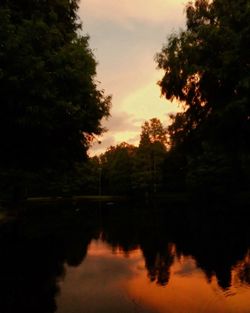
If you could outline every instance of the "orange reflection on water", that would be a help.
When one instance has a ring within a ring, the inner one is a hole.
[[[115,256],[123,258],[126,257],[137,257],[141,256],[141,252],[139,248],[135,247],[134,249],[127,252],[121,247],[120,246],[112,247],[107,243],[101,240],[93,240],[90,244],[88,248],[88,256],[101,256],[105,257],[106,256],[110,257],[110,253],[115,255]]]
[[[242,279],[242,273],[250,268],[249,253],[244,261],[237,263],[232,271],[232,285],[226,292],[220,287],[215,276],[209,281],[204,273],[197,265],[195,260],[190,256],[176,256],[174,244],[165,248],[168,253],[173,255],[166,260],[172,260],[168,270],[169,274],[168,283],[164,287],[156,283],[157,279],[150,281],[148,273],[149,269],[145,257],[145,251],[138,248],[128,253],[124,253],[121,248],[114,248],[99,240],[91,242],[88,249],[88,255],[82,264],[76,268],[67,267],[65,280],[60,283],[61,293],[58,299],[58,312],[62,313],[71,312],[79,313],[85,311],[91,313],[118,312],[176,313],[180,312],[231,313],[245,313],[250,312],[250,290]],[[158,255],[155,259],[156,272],[162,270],[162,257]]]
[[[185,258],[183,256],[181,262],[176,258],[173,265],[171,266],[169,283],[164,287],[162,287],[150,282],[146,279],[145,275],[141,275],[130,282],[128,287],[132,296],[142,299],[144,302],[158,312],[217,312],[222,311],[222,306],[216,299],[216,285],[214,281],[211,285],[207,281],[203,272],[197,268],[194,260],[189,257]]]
[[[136,297],[158,312],[207,312],[250,312],[250,289],[246,286],[238,283],[236,286],[234,277],[239,275],[239,270],[246,264],[246,260],[239,264],[232,271],[232,285],[227,291],[223,291],[219,286],[215,275],[209,282],[202,270],[197,267],[195,260],[191,257],[186,257],[182,256],[179,258],[175,257],[174,262],[170,269],[170,279],[166,287],[160,287],[153,283],[150,283],[144,275],[139,275],[129,282],[128,286],[131,296]],[[248,255],[247,260],[250,266],[250,259]]]

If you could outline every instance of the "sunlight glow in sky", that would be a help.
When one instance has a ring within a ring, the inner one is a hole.
[[[139,137],[142,123],[150,118],[157,117],[166,125],[168,120],[168,113],[180,110],[177,105],[169,102],[160,96],[160,89],[156,82],[162,77],[162,72],[158,71],[154,59],[155,54],[160,51],[168,36],[173,32],[177,32],[184,27],[185,16],[184,11],[186,0],[127,0],[123,1],[111,0],[81,0],[79,14],[83,24],[83,34],[90,34],[90,45],[98,62],[97,73],[97,80],[101,82],[100,88],[104,89],[105,93],[113,95],[111,117],[102,124],[109,130],[100,138],[102,144],[94,144],[89,155],[97,154],[104,152],[106,148],[124,141],[133,144],[138,144]]]

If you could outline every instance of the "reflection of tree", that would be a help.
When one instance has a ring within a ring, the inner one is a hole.
[[[102,239],[108,242],[115,250],[117,249],[121,250],[126,254],[132,251],[138,247],[138,238],[139,232],[138,225],[140,222],[141,213],[140,210],[134,210],[132,203],[130,206],[129,213],[127,210],[128,203],[126,203],[125,206],[123,204],[108,206],[103,209],[102,220]]]
[[[143,123],[140,136],[140,142],[135,154],[134,160],[133,181],[133,185],[134,189],[138,192],[142,192],[147,194],[156,193],[162,185],[162,165],[163,161],[166,156],[167,132],[160,120],[156,118],[153,118]]]
[[[115,247],[122,249],[127,253],[135,247],[140,247],[143,253],[145,260],[145,264],[150,280],[155,281],[161,285],[167,285],[169,278],[169,270],[173,262],[174,257],[170,242],[176,243],[177,255],[191,255],[196,259],[198,267],[202,269],[207,276],[208,282],[215,275],[221,288],[226,289],[230,287],[231,283],[231,274],[232,268],[238,261],[243,259],[247,249],[250,245],[246,238],[249,238],[249,229],[247,226],[247,218],[244,217],[244,212],[233,212],[229,207],[228,211],[223,211],[221,206],[217,211],[211,208],[204,214],[200,208],[194,207],[176,207],[173,209],[164,207],[163,210],[154,211],[152,210],[137,210],[117,208],[110,211],[108,215],[104,216],[104,238]],[[250,281],[250,266],[247,264],[242,270],[242,281]]]
[[[239,279],[241,282],[242,283],[246,285],[250,285],[250,252],[249,250],[245,258],[236,268],[237,275]]]
[[[232,267],[236,264],[240,264],[236,272],[242,284],[250,284],[250,257],[244,259],[249,243],[249,230],[246,216],[241,217],[240,213],[229,215],[217,213],[203,214],[195,208],[178,208],[148,209],[135,209],[132,204],[123,206],[119,204],[119,206],[103,206],[103,210],[89,210],[85,212],[80,211],[76,213],[40,219],[30,217],[17,223],[7,225],[0,227],[0,245],[1,249],[0,268],[0,312],[9,313],[20,312],[53,313],[56,309],[55,297],[58,292],[57,281],[64,273],[63,263],[75,266],[79,265],[85,257],[88,245],[92,238],[96,238],[99,224],[101,221],[103,238],[115,248],[123,249],[125,255],[135,248],[140,247],[145,260],[145,266],[150,280],[162,286],[168,285],[170,275],[170,270],[175,256],[184,255],[192,255],[201,269],[206,273],[208,280],[215,274],[222,289],[230,287]],[[175,252],[171,243],[175,243],[176,251]]]
[[[1,248],[0,269],[0,311],[7,313],[21,312],[30,313],[52,313],[56,311],[56,306],[55,297],[59,291],[57,283],[59,278],[64,275],[64,268],[63,264],[66,262],[71,265],[77,265],[81,263],[86,254],[87,248],[93,233],[92,228],[88,227],[83,223],[80,229],[80,223],[68,224],[64,222],[58,217],[55,221],[51,216],[48,220],[40,222],[32,218],[28,222],[11,224],[1,227],[0,232],[0,244]]]
[[[181,225],[177,241],[178,250],[186,255],[192,255],[196,260],[198,265],[206,274],[208,280],[209,282],[214,274],[217,277],[218,283],[222,289],[228,289],[231,285],[231,274],[232,268],[238,261],[243,259],[249,244],[246,240],[246,233],[248,230],[244,216],[240,216],[241,212],[232,212],[234,211],[226,212],[214,211],[205,215],[198,213],[195,218],[191,215],[186,217],[185,222],[188,226]]]
[[[150,279],[151,283],[152,282],[156,281],[159,285],[163,286],[167,285],[168,282],[170,277],[170,268],[173,263],[174,257],[173,253],[172,252],[172,245],[170,244],[163,248],[166,248],[164,249],[149,249],[149,247],[145,248],[146,247],[142,248],[144,257],[145,259],[145,265],[148,271],[148,275]]]
[[[153,212],[148,212],[144,210],[130,210],[128,213],[127,208],[114,208],[114,210],[109,210],[103,219],[103,238],[115,248],[122,249],[126,255],[136,247],[140,247],[142,251],[145,261],[145,266],[148,272],[148,276],[151,281],[156,281],[158,284],[163,286],[167,284],[169,279],[169,269],[173,262],[174,256],[172,252],[172,246],[169,242],[165,228],[161,228],[154,214],[152,215]]]

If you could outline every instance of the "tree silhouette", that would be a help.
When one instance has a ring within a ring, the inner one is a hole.
[[[198,0],[194,2],[189,2],[186,7],[186,29],[177,34],[171,35],[167,43],[156,57],[159,68],[165,70],[165,75],[159,83],[163,95],[170,100],[176,99],[184,104],[184,113],[178,113],[173,119],[173,124],[169,127],[172,147],[183,145],[187,158],[187,163],[191,162],[193,166],[187,167],[187,183],[194,186],[194,190],[199,185],[206,191],[208,180],[210,185],[218,185],[228,191],[246,186],[246,180],[249,180],[249,169],[246,160],[249,160],[249,133],[250,129],[249,84],[250,79],[249,72],[249,48],[250,12],[247,0],[235,1],[216,0],[212,1],[204,0]],[[209,158],[217,157],[221,160],[215,168],[206,161],[209,153]],[[216,179],[221,175],[229,176],[233,179],[226,185]],[[224,172],[220,173],[220,167],[224,167]],[[201,176],[206,180],[200,181]]]
[[[110,97],[105,97],[103,91],[98,89],[96,78],[96,61],[88,43],[88,36],[79,35],[81,24],[77,16],[78,0],[68,1],[59,0],[55,1],[4,1],[0,3],[0,91],[1,95],[0,118],[0,141],[1,147],[0,166],[5,172],[8,170],[14,172],[19,179],[25,174],[17,171],[33,172],[42,171],[53,172],[64,171],[73,166],[75,162],[84,160],[88,148],[94,135],[102,133],[101,119],[109,115]],[[16,183],[9,173],[11,182]],[[50,174],[50,179],[54,176]]]

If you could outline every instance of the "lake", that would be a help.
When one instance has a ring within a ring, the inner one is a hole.
[[[0,312],[9,313],[19,312],[56,313],[155,313],[202,312],[206,313],[223,312],[242,313],[250,312],[250,237],[249,216],[247,208],[207,207],[197,205],[189,207],[158,206],[154,205],[145,207],[128,204],[116,204],[94,204],[66,208],[29,210],[20,215],[18,219],[1,226],[0,233],[1,256],[0,261]]]

